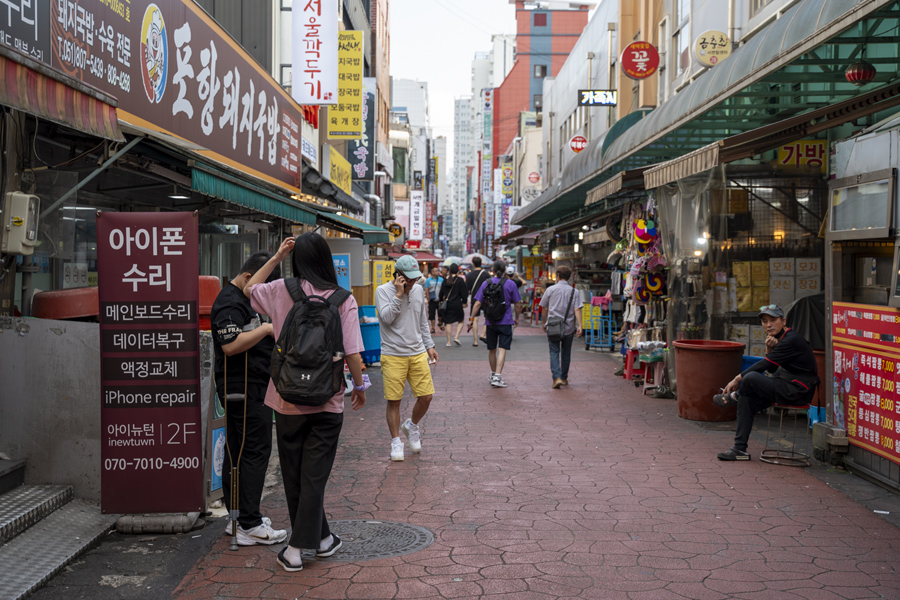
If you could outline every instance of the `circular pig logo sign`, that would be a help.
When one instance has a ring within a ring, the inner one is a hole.
[[[152,3],[146,9],[142,25],[141,40],[141,70],[144,90],[151,103],[159,103],[164,95],[167,79],[168,57],[167,33],[161,11],[156,4]]]

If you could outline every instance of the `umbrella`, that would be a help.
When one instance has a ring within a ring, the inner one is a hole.
[[[462,258],[457,256],[449,256],[442,262],[442,266],[449,266],[454,263],[459,264],[463,262]]]
[[[483,267],[489,265],[494,261],[483,254],[477,253],[467,255],[460,264],[464,263],[468,264],[472,264],[472,259],[477,256],[481,258],[482,263]]]

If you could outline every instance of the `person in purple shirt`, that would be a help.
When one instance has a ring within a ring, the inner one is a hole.
[[[479,309],[484,305],[485,329],[491,371],[490,382],[493,387],[507,387],[507,383],[503,379],[501,374],[505,363],[506,352],[510,349],[513,331],[513,326],[518,324],[518,318],[521,311],[519,290],[517,285],[505,276],[506,266],[505,262],[497,259],[492,266],[493,277],[483,283],[474,296],[475,303],[471,314],[478,314]],[[502,299],[498,306],[503,309],[502,318],[497,318],[493,311],[490,287],[492,291],[496,285],[502,286]]]

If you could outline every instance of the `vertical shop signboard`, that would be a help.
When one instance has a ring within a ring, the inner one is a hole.
[[[493,89],[487,89],[483,91],[483,116],[481,164],[482,197],[486,199],[491,195],[492,187],[492,129],[493,119]]]
[[[197,214],[188,213],[107,213],[97,214],[101,356],[101,508],[108,513],[192,512],[202,510],[201,410],[200,405],[198,306],[199,300],[199,243]]]
[[[292,11],[292,75],[293,79],[292,92],[293,97],[298,103],[308,105],[333,104],[338,100],[338,0],[317,0],[309,2],[298,2]]]
[[[424,233],[424,192],[420,190],[410,191],[410,208],[408,236],[409,240],[419,241],[423,239]]]
[[[359,140],[351,140],[349,144],[349,151],[353,180],[370,180],[374,179],[376,148],[376,131],[375,127],[376,97],[377,90],[375,78],[364,78],[362,91],[363,95],[362,114],[364,129]]]
[[[424,224],[423,239],[433,239],[433,227],[432,223],[436,213],[436,187],[435,183],[436,165],[436,157],[433,156],[428,159],[428,168],[426,176],[427,187],[425,201]]]
[[[900,398],[897,393],[900,365],[900,309],[886,307],[834,302],[832,312],[832,326],[834,353],[834,371],[832,387],[835,424],[846,429],[850,443],[900,464]]]
[[[350,254],[333,254],[333,261],[338,283],[340,287],[348,291],[352,291],[350,280]]]
[[[364,101],[362,92],[363,84],[363,31],[341,31],[338,35],[338,96],[336,105],[329,107],[327,133],[328,139],[359,139],[362,135],[364,127],[363,112]]]

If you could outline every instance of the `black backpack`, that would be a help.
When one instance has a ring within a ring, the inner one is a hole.
[[[483,299],[483,313],[486,319],[493,323],[497,323],[503,319],[508,309],[504,291],[504,285],[507,279],[504,275],[497,284],[489,280],[482,295]]]
[[[308,296],[304,293],[297,278],[287,278],[283,281],[295,303],[287,315],[272,355],[270,374],[276,390],[283,400],[289,403],[306,406],[321,406],[340,391],[343,380],[343,337],[339,306],[351,296],[350,292],[341,288],[336,289],[328,298],[314,295]]]

